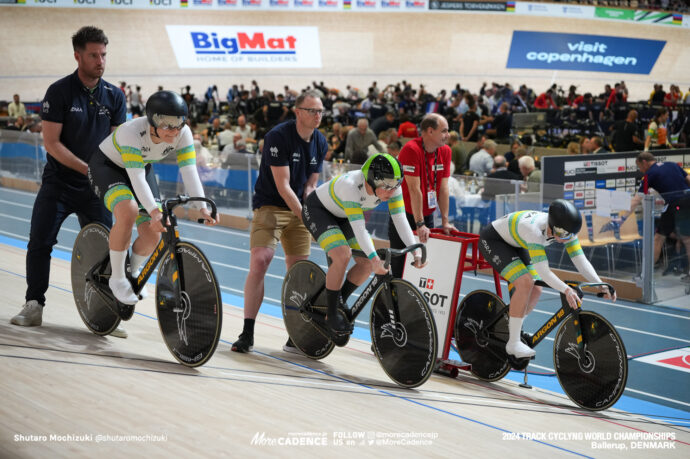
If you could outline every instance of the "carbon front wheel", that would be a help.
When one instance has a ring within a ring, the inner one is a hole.
[[[211,265],[203,253],[195,245],[185,242],[179,242],[175,247],[175,258],[171,257],[169,252],[165,254],[159,267],[156,288],[156,307],[160,330],[166,345],[175,358],[182,364],[189,367],[197,367],[207,362],[215,351],[221,334],[222,318],[222,301],[218,284]]]
[[[373,299],[370,320],[372,344],[376,356],[387,375],[399,385],[408,388],[418,387],[428,380],[434,369],[437,353],[437,335],[434,317],[423,295],[410,282],[399,279],[392,279],[390,284],[385,284],[378,291]]]
[[[572,315],[563,322],[557,332],[554,343],[554,367],[560,383],[567,396],[580,407],[591,410],[604,410],[615,404],[625,389],[628,373],[628,364],[625,346],[614,327],[602,315],[589,311],[580,311],[578,325],[576,316]],[[581,330],[582,350],[578,348],[578,329]]]

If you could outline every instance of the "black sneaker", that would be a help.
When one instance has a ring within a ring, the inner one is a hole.
[[[287,341],[283,346],[283,348],[282,348],[284,352],[298,354],[302,354],[302,352],[297,348],[296,347],[290,338],[289,337]]]
[[[235,352],[246,353],[252,351],[253,347],[253,336],[243,332],[239,336],[237,340],[232,344],[231,350]]]

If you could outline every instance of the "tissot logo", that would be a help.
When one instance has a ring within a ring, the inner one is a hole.
[[[433,289],[434,283],[434,279],[420,278],[419,282],[419,286],[420,288]]]

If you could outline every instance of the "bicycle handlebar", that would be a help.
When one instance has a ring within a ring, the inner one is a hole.
[[[615,295],[615,288],[610,284],[604,282],[596,283],[588,283],[576,281],[565,281],[565,283],[572,287],[577,293],[579,298],[583,298],[584,294],[581,287],[593,287],[604,286],[608,288],[610,295]],[[535,285],[545,287],[551,288],[547,283],[542,280],[535,281]],[[597,293],[597,297],[603,297],[605,294],[601,292]]]
[[[409,252],[413,251],[419,248],[422,252],[421,260],[422,264],[426,262],[426,248],[424,244],[420,243],[417,243],[402,249],[381,248],[376,251],[379,257],[384,259],[384,265],[387,269],[390,265],[391,256],[402,256]]]
[[[211,205],[211,217],[216,220],[217,213],[217,209],[216,205],[214,201],[208,198],[202,197],[191,197],[184,195],[178,195],[177,197],[164,200],[163,204],[164,212],[167,212],[168,214],[172,214],[172,210],[179,205],[185,204],[189,202],[199,201],[207,203]],[[204,223],[205,219],[201,218],[197,219],[198,223]]]
[[[603,282],[598,283],[580,283],[574,287],[577,292],[579,297],[582,298],[584,294],[581,289],[583,287],[594,287],[603,286],[607,287],[611,296],[615,295],[615,288],[610,284]],[[597,293],[597,297],[603,297],[605,294],[602,292]]]

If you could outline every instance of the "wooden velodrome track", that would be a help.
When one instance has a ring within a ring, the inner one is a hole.
[[[281,351],[286,335],[281,319],[263,314],[258,317],[255,352],[248,354],[231,353],[230,346],[242,324],[241,301],[225,302],[222,340],[213,358],[201,368],[189,369],[176,363],[164,345],[156,322],[152,296],[138,304],[134,318],[125,324],[130,338],[99,337],[88,332],[77,314],[72,297],[68,261],[54,257],[43,327],[26,328],[9,325],[9,318],[17,313],[25,288],[23,248],[0,244],[0,285],[4,291],[0,298],[0,389],[4,397],[0,407],[0,457],[159,457],[286,456],[333,457],[350,456],[377,457],[394,454],[403,457],[485,457],[489,455],[532,455],[606,457],[688,457],[690,450],[690,429],[687,422],[671,423],[616,409],[593,413],[577,409],[565,396],[540,389],[526,390],[508,379],[488,385],[463,372],[454,380],[437,374],[417,390],[400,389],[389,381],[364,340],[355,339],[320,362]]]

